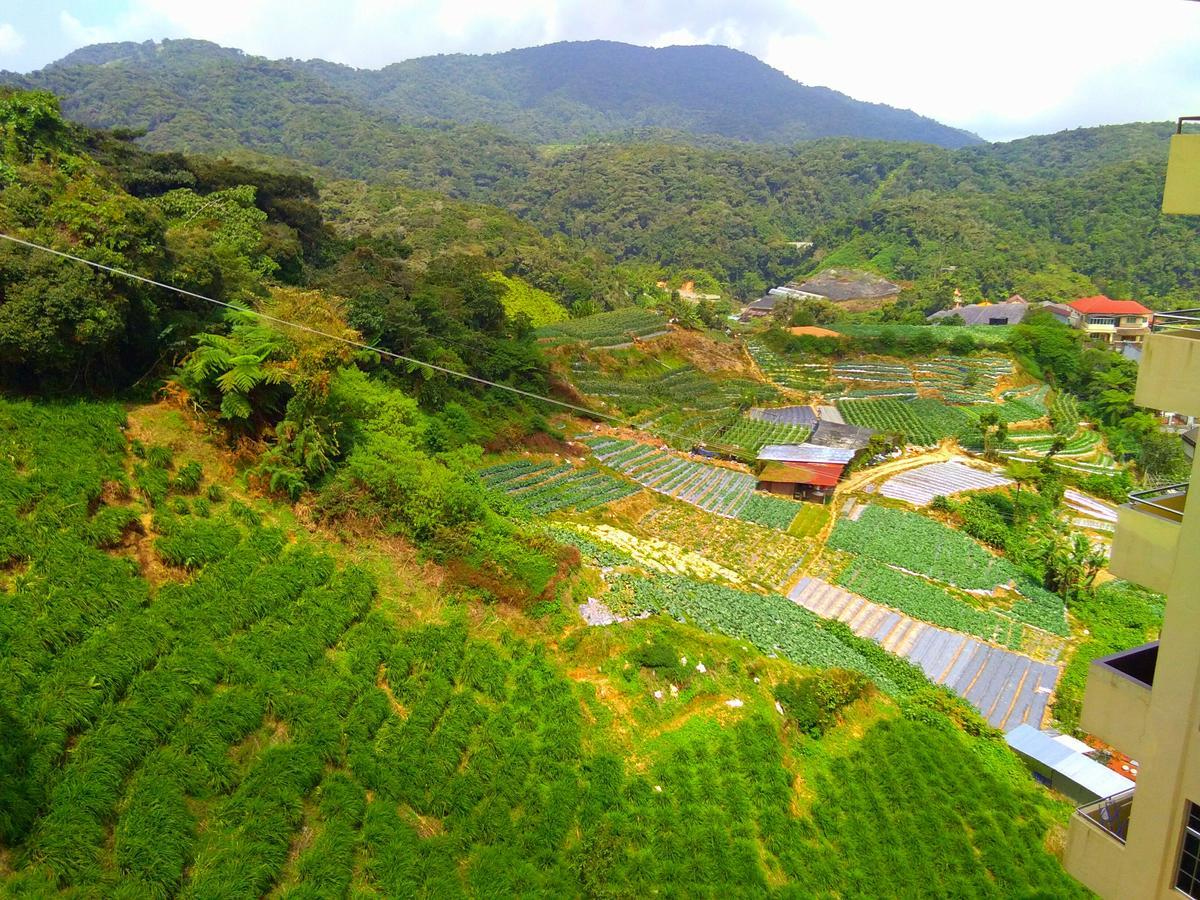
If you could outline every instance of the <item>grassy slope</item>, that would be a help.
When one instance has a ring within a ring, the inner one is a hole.
[[[963,735],[934,712],[905,717],[882,695],[858,704],[834,733],[819,742],[790,733],[774,710],[769,687],[798,670],[742,644],[659,619],[613,629],[585,629],[560,614],[538,622],[456,598],[404,548],[364,539],[349,547],[326,535],[316,542],[286,507],[244,499],[223,458],[174,414],[135,409],[129,434],[141,438],[140,456],[126,451],[119,407],[96,404],[31,405],[0,400],[0,592],[2,762],[0,788],[0,885],[37,895],[70,886],[109,896],[299,894],[389,896],[533,892],[641,894],[670,885],[680,893],[763,893],[786,886],[850,894],[894,892],[1006,896],[1040,889],[1064,896],[1075,890],[1042,845],[1056,812],[1001,746]],[[649,670],[630,661],[631,648],[653,640],[707,666]],[[193,494],[183,475],[193,459],[205,476]]]

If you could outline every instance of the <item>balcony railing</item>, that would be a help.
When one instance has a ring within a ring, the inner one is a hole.
[[[1089,821],[1122,844],[1126,841],[1135,788],[1077,807],[1077,814]]]
[[[1139,510],[1176,523],[1182,522],[1186,504],[1189,483],[1182,482],[1129,493],[1129,504]]]
[[[1184,329],[1200,329],[1200,307],[1169,312],[1153,313],[1152,328],[1155,332],[1166,332]]]

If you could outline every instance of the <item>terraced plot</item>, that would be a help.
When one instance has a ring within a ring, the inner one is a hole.
[[[722,433],[718,440],[723,445],[741,448],[749,454],[756,454],[761,447],[767,444],[803,443],[812,431],[809,426],[797,424],[782,424],[748,418],[741,418]]]
[[[921,399],[908,401],[893,398],[873,399],[842,398],[837,400],[837,408],[846,422],[888,433],[901,433],[907,442],[928,447],[947,437],[956,436],[972,425],[974,418],[962,409],[935,400]]]
[[[1011,480],[999,475],[973,468],[956,461],[950,461],[931,464],[907,471],[890,478],[880,486],[879,493],[884,496],[904,501],[917,506],[926,506],[937,496],[948,496],[965,491],[990,489],[1011,484]]]
[[[782,589],[814,553],[816,546],[812,540],[781,533],[747,521],[725,518],[713,518],[691,507],[675,504],[659,504],[636,523],[638,532],[676,543],[740,573],[751,581],[773,589]]]
[[[786,529],[802,506],[798,502],[756,493],[756,479],[750,474],[722,467],[696,462],[639,442],[600,438],[585,440],[598,460],[619,471],[646,487],[719,515],[747,520],[782,530]]]
[[[1006,731],[1024,722],[1039,727],[1060,673],[1058,665],[1038,661],[949,630],[930,625],[814,578],[803,578],[787,593],[790,600],[826,619],[836,619],[847,624],[857,635],[875,640],[885,648],[919,666],[933,683],[945,685],[975,706],[990,724]]]
[[[538,338],[552,343],[581,342],[592,348],[615,347],[630,342],[635,338],[644,338],[663,333],[667,330],[666,320],[659,314],[637,308],[627,308],[545,326],[536,331]]]
[[[567,508],[583,511],[623,498],[637,492],[638,487],[612,477],[593,467],[576,468],[568,464],[554,465],[523,460],[480,470],[479,475],[485,485],[503,492],[535,514],[547,514]]]

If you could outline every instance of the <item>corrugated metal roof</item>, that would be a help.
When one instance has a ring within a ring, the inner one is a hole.
[[[1017,324],[1021,322],[1028,311],[1029,307],[1024,301],[1016,302],[1006,302],[984,305],[973,305],[939,311],[927,317],[930,320],[939,320],[958,315],[966,325],[990,324],[992,319],[1003,319],[1009,324]]]
[[[1044,765],[1085,789],[1098,798],[1108,797],[1134,787],[1135,783],[1086,756],[1055,740],[1052,736],[1027,724],[1022,724],[1005,734],[1006,742],[1016,751]]]
[[[757,458],[764,461],[811,463],[848,463],[855,455],[855,450],[832,447],[826,447],[805,443],[797,444],[764,445],[759,452]]]

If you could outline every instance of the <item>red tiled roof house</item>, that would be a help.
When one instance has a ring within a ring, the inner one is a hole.
[[[1102,295],[1076,299],[1066,304],[1055,304],[1052,312],[1073,327],[1085,331],[1090,338],[1110,343],[1119,342],[1141,343],[1150,330],[1152,311],[1134,300],[1114,300]]]

